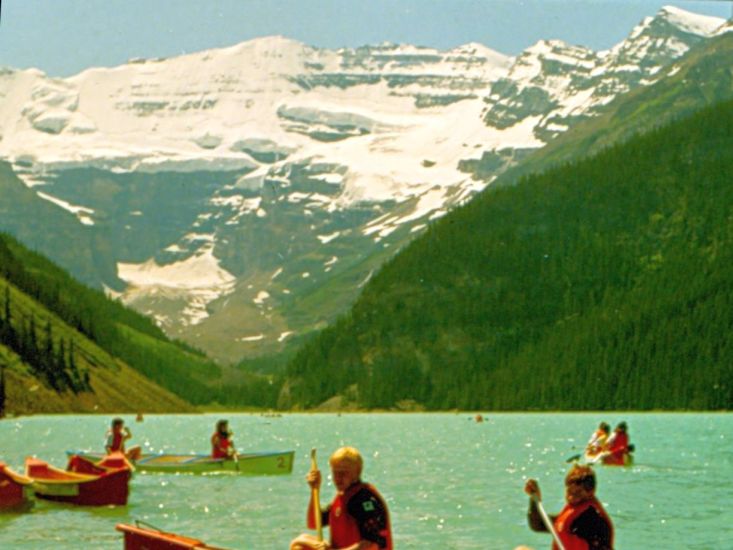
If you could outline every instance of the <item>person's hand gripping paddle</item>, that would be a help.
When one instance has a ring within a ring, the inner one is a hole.
[[[319,491],[319,487],[312,487],[311,491],[312,491],[311,497],[312,497],[314,517],[318,540],[322,542],[323,538],[322,519],[321,515]],[[318,469],[316,458],[316,448],[311,448],[311,472],[319,470]]]

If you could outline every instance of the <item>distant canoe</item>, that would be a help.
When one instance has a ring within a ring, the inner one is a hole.
[[[4,462],[0,462],[0,512],[9,512],[22,511],[31,508],[33,504],[32,498],[32,479],[17,473],[8,467]]]
[[[225,472],[247,475],[280,475],[292,473],[294,457],[294,451],[283,451],[279,452],[259,452],[239,454],[237,460],[227,459],[213,459],[210,455],[198,454],[142,454],[139,459],[133,462],[136,470],[146,472],[169,473],[188,473],[201,474]],[[83,451],[66,451],[70,455],[76,455],[95,462],[102,459],[105,454]]]
[[[99,474],[70,472],[56,468],[41,460],[33,458],[26,458],[26,476],[33,480],[32,488],[37,498],[80,505],[100,506],[111,505],[126,505],[129,493],[129,482],[132,471],[126,468],[109,470]]]
[[[116,529],[124,534],[124,550],[225,550],[220,548],[210,546],[197,539],[166,532],[147,527],[135,526],[127,524],[117,524]]]
[[[595,465],[600,464],[610,466],[629,466],[633,465],[633,453],[625,453],[618,455],[609,454],[604,452],[596,453],[590,453],[586,452],[584,455],[585,463],[591,465]]]

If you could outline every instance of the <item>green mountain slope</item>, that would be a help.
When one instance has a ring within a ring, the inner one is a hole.
[[[77,346],[76,352],[83,355],[89,346],[96,348],[95,356],[100,354],[106,357],[104,361],[86,357],[85,361],[93,365],[99,362],[109,368],[121,364],[138,371],[132,378],[139,380],[146,378],[176,394],[179,398],[172,400],[181,408],[188,408],[186,402],[207,403],[215,400],[215,393],[209,383],[222,375],[221,368],[199,353],[169,341],[150,319],[130,310],[72,279],[67,273],[42,256],[28,250],[12,237],[0,234],[0,276],[5,288],[4,313],[5,324],[15,333],[15,339],[5,340],[6,347],[23,357],[25,363],[33,363],[35,348],[43,350],[49,341],[46,333],[50,328],[54,336],[50,339],[57,355],[60,340],[64,340],[65,351],[69,352],[71,341]],[[75,390],[85,394],[83,383],[76,388],[61,376],[58,380],[46,377],[44,381],[50,389]],[[26,345],[24,354],[21,333],[38,341],[34,347]],[[68,336],[62,338],[54,328],[57,324]],[[131,386],[129,399],[136,398],[138,392]],[[44,380],[43,367],[36,377]],[[86,369],[90,376],[96,371]],[[98,384],[94,389],[98,393]]]
[[[733,405],[733,284],[733,102],[725,102],[620,145],[612,146],[591,158],[524,179],[518,185],[493,189],[437,223],[373,277],[351,312],[306,345],[288,366],[288,379],[279,398],[282,406],[311,407],[340,394],[365,407],[392,407],[411,400],[431,408],[560,409],[722,409]]]
[[[194,408],[188,402],[156,384],[96,344],[57,315],[20,290],[4,276],[0,276],[0,368],[4,379],[3,408],[6,414],[20,414],[60,412],[159,412],[190,411]]]

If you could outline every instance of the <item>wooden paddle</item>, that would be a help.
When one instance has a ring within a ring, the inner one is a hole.
[[[556,544],[560,550],[566,550],[556,531],[549,517],[545,511],[540,499],[533,495],[532,498],[536,504],[537,508],[539,512],[543,522],[548,530],[551,534]]]
[[[322,542],[323,538],[322,521],[318,488],[312,488],[312,492],[311,496],[313,505],[314,516],[318,540]],[[316,448],[311,448],[311,471],[317,471],[318,469],[316,458]]]

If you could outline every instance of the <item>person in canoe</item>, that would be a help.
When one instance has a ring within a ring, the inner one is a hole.
[[[135,461],[141,456],[141,448],[137,445],[133,446],[126,450],[125,442],[132,438],[131,430],[125,426],[123,418],[114,418],[111,423],[111,426],[106,435],[105,453],[109,454],[116,452],[121,452],[130,460]]]
[[[387,506],[383,498],[373,486],[361,480],[363,460],[358,450],[352,447],[342,447],[334,452],[329,461],[333,480],[337,493],[331,504],[321,511],[321,525],[328,525],[330,529],[330,541],[323,541],[309,533],[302,534],[292,541],[290,546],[290,550],[324,550],[331,549],[370,550],[393,549],[390,520]],[[313,495],[320,489],[321,475],[320,470],[312,469],[305,478],[312,490],[307,513],[307,524],[310,529],[316,528],[315,510],[320,510],[320,503],[314,503]]]
[[[594,472],[590,466],[582,465],[574,465],[567,474],[565,480],[565,493],[566,505],[558,515],[549,517],[555,531],[566,550],[613,550],[614,530],[612,522],[602,505],[595,497],[596,481]],[[525,491],[530,497],[528,520],[530,528],[534,531],[549,532],[548,528],[544,523],[537,502],[541,500],[541,492],[537,480],[529,479],[525,486]],[[553,544],[553,550],[557,550],[557,545]]]
[[[631,460],[630,454],[633,450],[633,446],[629,444],[628,427],[626,422],[620,422],[615,428],[613,433],[608,439],[603,449],[604,455],[602,463],[612,465],[623,465],[630,464]]]
[[[596,455],[603,450],[603,448],[609,437],[610,431],[610,425],[605,422],[601,422],[589,440],[586,446],[585,452],[587,456],[592,456]]]
[[[223,419],[216,422],[215,430],[211,437],[212,454],[211,454],[212,458],[217,458],[234,459],[237,455],[232,437],[233,433],[229,428],[227,420]]]

